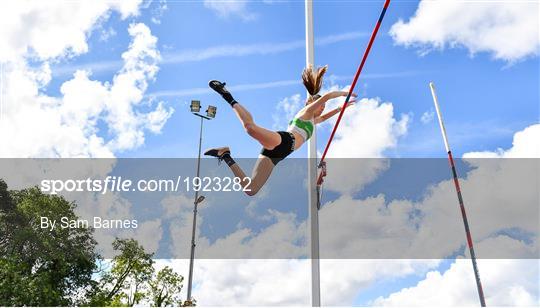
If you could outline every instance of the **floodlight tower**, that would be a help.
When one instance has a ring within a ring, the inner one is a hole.
[[[192,235],[191,243],[190,260],[189,268],[188,285],[187,295],[186,299],[185,306],[192,306],[193,303],[191,294],[192,288],[193,269],[195,252],[195,242],[196,222],[198,205],[204,201],[205,197],[201,195],[199,197],[199,189],[195,189],[194,206],[193,214]],[[196,178],[199,179],[200,175],[200,171],[201,151],[203,131],[203,126],[204,120],[210,120],[216,117],[217,107],[213,106],[208,106],[206,112],[206,116],[201,114],[200,113],[201,105],[200,101],[196,100],[192,100],[190,106],[191,113],[196,116],[200,118],[200,131],[199,135],[198,156],[197,163]]]

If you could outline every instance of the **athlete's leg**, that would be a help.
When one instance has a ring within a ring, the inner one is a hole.
[[[252,196],[259,192],[259,191],[267,181],[273,170],[274,164],[269,157],[260,155],[253,169],[251,177],[247,177],[245,173],[239,165],[231,156],[228,148],[226,147],[221,148],[211,149],[205,152],[205,155],[217,157],[220,160],[225,161],[235,176],[240,179],[240,183],[246,194]]]
[[[251,185],[249,187],[252,195],[256,194],[266,183],[272,172],[275,166],[271,159],[265,156],[260,155],[252,171],[251,181]]]
[[[256,125],[250,112],[233,98],[231,93],[225,88],[225,84],[216,80],[211,80],[209,86],[223,97],[231,106],[234,110],[243,126],[248,134],[255,139],[266,149],[271,150],[281,143],[281,138],[278,133],[275,132]]]
[[[248,110],[239,103],[235,103],[233,107],[234,110],[242,124],[245,130],[250,136],[256,140],[266,149],[271,150],[281,143],[281,136],[277,132],[269,130],[257,125],[254,121],[251,115]]]
[[[247,177],[239,165],[236,163],[230,166],[230,168],[236,177],[240,178],[242,187],[244,188],[244,192],[249,196],[253,196],[258,193],[263,186],[264,186],[271,174],[275,165],[270,158],[260,155],[253,169],[252,174],[250,178]]]

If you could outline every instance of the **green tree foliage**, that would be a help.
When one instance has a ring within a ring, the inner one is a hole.
[[[113,247],[118,253],[111,261],[105,261],[95,252],[96,246],[92,228],[66,228],[42,229],[40,225],[41,216],[58,222],[63,218],[71,220],[80,219],[74,212],[76,205],[67,201],[62,197],[43,194],[37,187],[16,191],[9,191],[5,182],[0,179],[0,306],[72,306],[79,305],[102,306],[132,306],[138,304],[161,306],[177,306],[182,304],[179,294],[182,288],[183,277],[168,267],[156,272],[152,258],[153,254],[145,252],[144,248],[134,239],[116,239],[113,243]],[[98,270],[98,265],[107,264],[105,269]]]
[[[153,306],[159,307],[166,306],[181,306],[182,302],[179,296],[182,289],[182,283],[184,278],[180,275],[173,271],[170,267],[166,266],[157,273],[149,283],[149,295]]]
[[[96,306],[104,306],[108,305],[119,306],[132,306],[139,303],[145,298],[146,284],[152,277],[154,261],[152,259],[153,254],[145,252],[144,248],[136,241],[132,239],[116,239],[113,243],[113,248],[120,253],[112,259],[110,270],[104,272],[100,281],[100,290],[93,298],[91,305]]]
[[[92,230],[87,228],[69,229],[57,228],[51,231],[40,227],[40,220],[42,216],[60,220],[63,216],[72,219],[78,219],[73,210],[75,205],[58,196],[44,195],[37,187],[16,191],[8,191],[6,183],[0,179],[0,249],[0,306],[44,306],[75,305],[79,303],[81,294],[84,294],[86,289],[93,285],[92,276],[96,267],[96,261],[100,258],[95,252],[96,241],[92,238]]]
[[[182,301],[179,295],[182,289],[183,277],[167,266],[156,273],[152,258],[152,254],[145,252],[144,248],[132,239],[116,239],[113,244],[113,248],[120,253],[110,261],[110,268],[103,273],[97,293],[94,294],[89,304],[92,306],[132,306],[138,304],[144,304],[158,307],[165,306],[182,306]]]

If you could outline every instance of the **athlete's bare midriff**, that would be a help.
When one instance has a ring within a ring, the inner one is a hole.
[[[292,132],[293,135],[295,140],[295,145],[294,150],[296,150],[300,148],[303,144],[305,141],[303,137],[299,134],[295,132]]]

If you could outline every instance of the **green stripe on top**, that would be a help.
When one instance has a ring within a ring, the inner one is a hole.
[[[314,129],[314,125],[312,121],[299,119],[300,118],[294,118],[291,122],[291,124],[301,129],[306,132],[307,136],[307,140],[308,139],[312,136]]]

